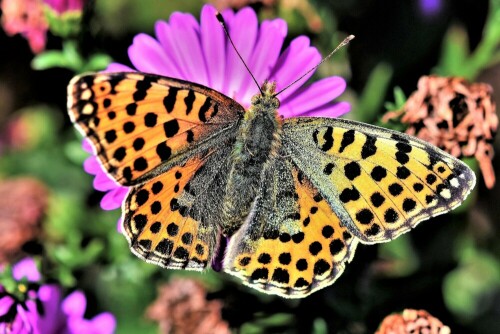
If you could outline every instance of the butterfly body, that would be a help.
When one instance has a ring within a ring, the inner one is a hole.
[[[256,95],[252,100],[252,104],[241,121],[232,151],[230,162],[231,166],[225,191],[222,222],[222,231],[225,236],[231,236],[241,225],[250,212],[252,204],[256,197],[263,177],[262,172],[265,164],[271,162],[280,146],[281,121],[277,113],[279,102],[274,96],[275,84],[264,83],[263,88],[263,94]]]
[[[279,102],[274,95],[274,84],[263,85],[263,93],[255,96],[248,111],[231,98],[209,88],[185,81],[142,73],[104,73],[79,76],[73,79],[68,88],[68,106],[70,117],[80,131],[90,140],[103,167],[117,183],[131,187],[123,205],[123,231],[133,253],[146,261],[171,269],[204,270],[216,259],[223,237],[229,240],[223,259],[222,270],[241,279],[244,283],[259,290],[289,298],[300,298],[331,284],[339,277],[352,257],[359,242],[369,244],[390,241],[430,217],[450,211],[464,200],[475,184],[475,175],[465,164],[426,142],[394,131],[348,120],[323,118],[282,118],[278,116]]]

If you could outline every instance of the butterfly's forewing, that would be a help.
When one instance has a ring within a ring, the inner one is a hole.
[[[334,212],[355,236],[365,243],[372,243],[388,241],[409,230],[421,221],[450,210],[457,206],[464,200],[475,184],[475,175],[465,164],[435,147],[415,138],[393,131],[357,122],[339,119],[312,118],[286,119],[283,128],[283,147],[298,167],[311,181],[331,206]]]
[[[101,73],[75,77],[68,87],[68,108],[71,119],[85,136],[91,140],[100,161],[108,173],[118,182],[123,185],[133,185],[165,170],[170,166],[192,154],[204,143],[216,137],[228,136],[225,132],[234,132],[235,122],[244,114],[244,109],[231,99],[211,89],[189,82],[141,73]],[[158,170],[159,165],[164,165],[163,170]]]
[[[303,173],[296,168],[290,160],[278,158],[266,170],[258,197],[255,202],[252,212],[243,226],[231,239],[224,264],[225,271],[242,279],[245,284],[262,291],[290,298],[300,298],[332,283],[344,270],[346,262],[350,260],[356,247],[357,241],[347,229]]]
[[[238,121],[244,115],[244,108],[229,98],[208,88],[189,82],[141,73],[101,73],[80,76],[73,79],[68,88],[68,106],[70,117],[82,133],[90,140],[101,163],[109,175],[117,182],[131,187],[123,206],[123,230],[134,253],[145,260],[169,268],[203,269],[211,258],[218,233],[218,214],[221,210],[220,198],[225,186],[229,165],[230,149],[234,141]]]

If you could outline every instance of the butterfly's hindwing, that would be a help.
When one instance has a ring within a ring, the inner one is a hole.
[[[230,150],[230,144],[192,157],[180,165],[142,184],[131,188],[124,205],[124,232],[134,253],[145,260],[167,268],[180,269],[201,270],[209,265],[213,255],[214,248],[218,242],[220,221],[219,215],[222,207],[222,195],[227,181],[228,161]]]
[[[123,185],[134,185],[161,172],[154,171],[161,165],[169,162],[180,155],[184,157],[194,154],[199,146],[219,137],[226,137],[235,131],[235,124],[242,116],[244,112],[243,108],[231,99],[211,89],[192,83],[141,73],[102,73],[79,76],[73,79],[68,87],[68,108],[71,119],[85,136],[90,139],[98,157],[107,172],[118,182]]]
[[[453,209],[463,201],[475,184],[475,177],[472,171],[460,161],[435,147],[415,138],[393,131],[361,123],[339,119],[312,118],[286,119],[283,128],[283,143],[284,149],[298,166],[311,180],[353,234],[364,242],[369,243],[388,241],[409,230],[421,221]]]
[[[304,175],[288,160],[277,159],[264,173],[262,185],[250,216],[241,228],[231,239],[224,265],[226,271],[240,278],[248,285],[259,290],[289,298],[301,298],[321,288],[332,284],[344,270],[346,262],[350,260],[356,247],[357,241],[340,221],[327,203]]]

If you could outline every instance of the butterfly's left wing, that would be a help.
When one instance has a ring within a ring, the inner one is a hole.
[[[82,133],[91,141],[95,152],[104,169],[117,183],[131,187],[123,206],[123,232],[129,242],[132,251],[141,258],[164,267],[203,270],[210,262],[217,242],[219,221],[217,213],[222,209],[221,200],[227,178],[230,155],[239,121],[244,115],[243,107],[228,97],[207,87],[176,79],[136,72],[132,73],[107,73],[87,74],[75,77],[68,86],[68,109],[71,119]]]
[[[462,162],[432,145],[418,139],[399,132],[343,119],[311,118],[286,119],[283,126],[283,148],[297,166],[311,181],[351,233],[365,243],[375,243],[389,241],[408,231],[422,221],[451,210],[460,204],[475,185],[475,176],[471,169]]]
[[[234,135],[237,128],[237,122],[242,118],[245,111],[241,105],[223,94],[204,86],[182,80],[143,73],[106,73],[86,74],[73,78],[68,87],[68,111],[71,119],[76,126],[91,142],[97,157],[106,171],[116,182],[126,186],[135,185],[162,173],[197,152],[201,152],[219,140],[224,140]]]

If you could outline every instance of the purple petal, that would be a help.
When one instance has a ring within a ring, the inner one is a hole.
[[[92,175],[95,175],[103,172],[101,165],[100,165],[96,156],[90,156],[84,161],[83,166],[85,172]]]
[[[110,334],[114,333],[116,326],[116,321],[113,315],[109,313],[101,313],[95,317],[91,320],[80,318],[73,317],[68,320],[68,325],[69,333],[74,334]]]
[[[121,233],[123,230],[123,226],[122,228],[123,222],[123,220],[121,216],[120,219],[118,219],[116,228],[118,233]]]
[[[14,303],[14,299],[10,296],[9,297],[8,295],[1,298],[0,299],[0,316],[2,316],[6,314],[10,309]]]
[[[148,73],[153,73],[168,76],[172,71],[172,60],[167,55],[158,41],[150,36],[145,34],[139,34],[134,38],[133,43],[128,50],[129,57],[132,63],[137,70]]]
[[[42,302],[43,306],[44,312],[43,316],[39,315],[36,323],[38,328],[44,333],[55,333],[57,329],[58,329],[64,326],[65,318],[64,314],[61,311],[60,306],[62,295],[60,288],[58,286],[50,284],[51,285],[42,285],[38,291],[38,299]],[[36,308],[35,310],[31,310],[31,313],[37,314]]]
[[[31,258],[24,258],[18,262],[13,266],[12,271],[14,279],[18,281],[24,278],[31,282],[37,282],[42,278],[38,270],[34,260]]]
[[[169,21],[171,29],[171,34],[176,37],[169,42],[172,48],[177,62],[182,68],[186,80],[198,83],[204,85],[208,85],[207,70],[199,38],[200,28],[197,21],[191,14],[179,13],[173,13],[171,16]]]
[[[200,20],[201,30],[201,42],[206,63],[208,80],[208,86],[218,91],[222,91],[224,87],[224,75],[226,59],[225,48],[226,43],[223,29],[215,16],[216,11],[214,7],[210,5],[204,5],[202,9]]]
[[[110,63],[104,71],[101,71],[105,73],[122,72],[135,72],[135,70],[125,65],[118,63]]]
[[[128,192],[128,188],[124,187],[118,187],[118,188],[111,190],[105,194],[101,200],[100,205],[102,209],[107,210],[113,210],[117,209],[121,207],[122,203],[126,196]]]
[[[103,192],[115,189],[119,187],[119,185],[114,181],[103,171],[101,172],[96,174],[93,183],[93,185],[95,189]]]
[[[93,153],[93,150],[92,145],[90,141],[86,139],[82,140],[82,147],[85,151],[89,153]]]
[[[34,326],[36,322],[38,317],[38,313],[36,311],[36,306],[34,301],[29,300],[25,303],[28,307],[28,312],[20,305],[22,304],[17,304],[16,308],[17,310],[17,315],[14,321],[12,333],[20,333],[18,334],[30,333],[39,334],[40,332]]]
[[[440,12],[443,5],[443,1],[441,0],[419,0],[419,5],[421,12],[425,15],[429,16],[433,16],[439,13]]]
[[[83,0],[71,0],[67,1],[61,0],[43,0],[44,3],[48,5],[55,11],[59,14],[62,14],[69,11],[78,11],[82,10],[83,6]]]
[[[325,104],[332,101],[343,93],[346,87],[345,81],[340,77],[329,77],[318,81],[306,87],[302,87],[287,99],[283,100],[282,105],[280,108],[280,114],[285,117],[294,117],[320,107]]]
[[[67,296],[62,303],[62,310],[67,316],[84,318],[83,317],[85,313],[86,305],[86,299],[84,293],[80,291],[75,291]]]
[[[261,25],[257,42],[254,48],[254,51],[248,65],[259,85],[260,85],[267,79],[269,79],[271,71],[273,68],[279,56],[282,45],[287,33],[287,26],[285,21],[280,19],[276,19],[271,21],[264,21]],[[257,87],[253,80],[248,80],[238,89],[237,100],[244,101],[250,101],[252,96],[259,92],[259,87]]]
[[[67,6],[68,10],[81,10],[83,9],[84,1],[85,0],[69,0]]]
[[[297,79],[320,62],[321,56],[317,49],[310,46],[310,40],[305,36],[301,36],[296,38],[291,42],[289,47],[285,50],[278,60],[271,76],[272,80],[277,82],[277,92]],[[281,101],[285,101],[287,97],[291,95],[307,81],[314,73],[314,70],[299,81],[279,95]]]
[[[258,21],[255,13],[251,8],[246,7],[236,13],[232,19],[228,23],[229,32],[235,45],[243,59],[248,62],[253,51],[258,31]],[[243,85],[247,82],[253,82],[250,76],[228,40],[226,43],[226,50],[227,58],[225,76],[224,93],[230,97],[234,97],[240,90]],[[237,100],[241,103],[248,106],[250,101]]]
[[[165,67],[165,72],[168,77],[183,79],[185,80],[186,76],[183,72],[183,70],[179,63],[176,60],[171,44],[171,40],[176,38],[172,34],[170,25],[164,21],[157,21],[155,25],[155,34],[159,41],[163,51],[170,62],[161,65]]]
[[[97,333],[104,334],[113,334],[116,327],[116,320],[114,316],[110,313],[106,312],[107,313],[101,313],[96,316],[91,320],[93,329],[100,331]]]
[[[0,323],[0,333],[17,334],[25,334],[27,333],[26,329],[25,329],[22,321],[18,315],[11,323]],[[38,332],[34,332],[33,334],[39,334]]]

